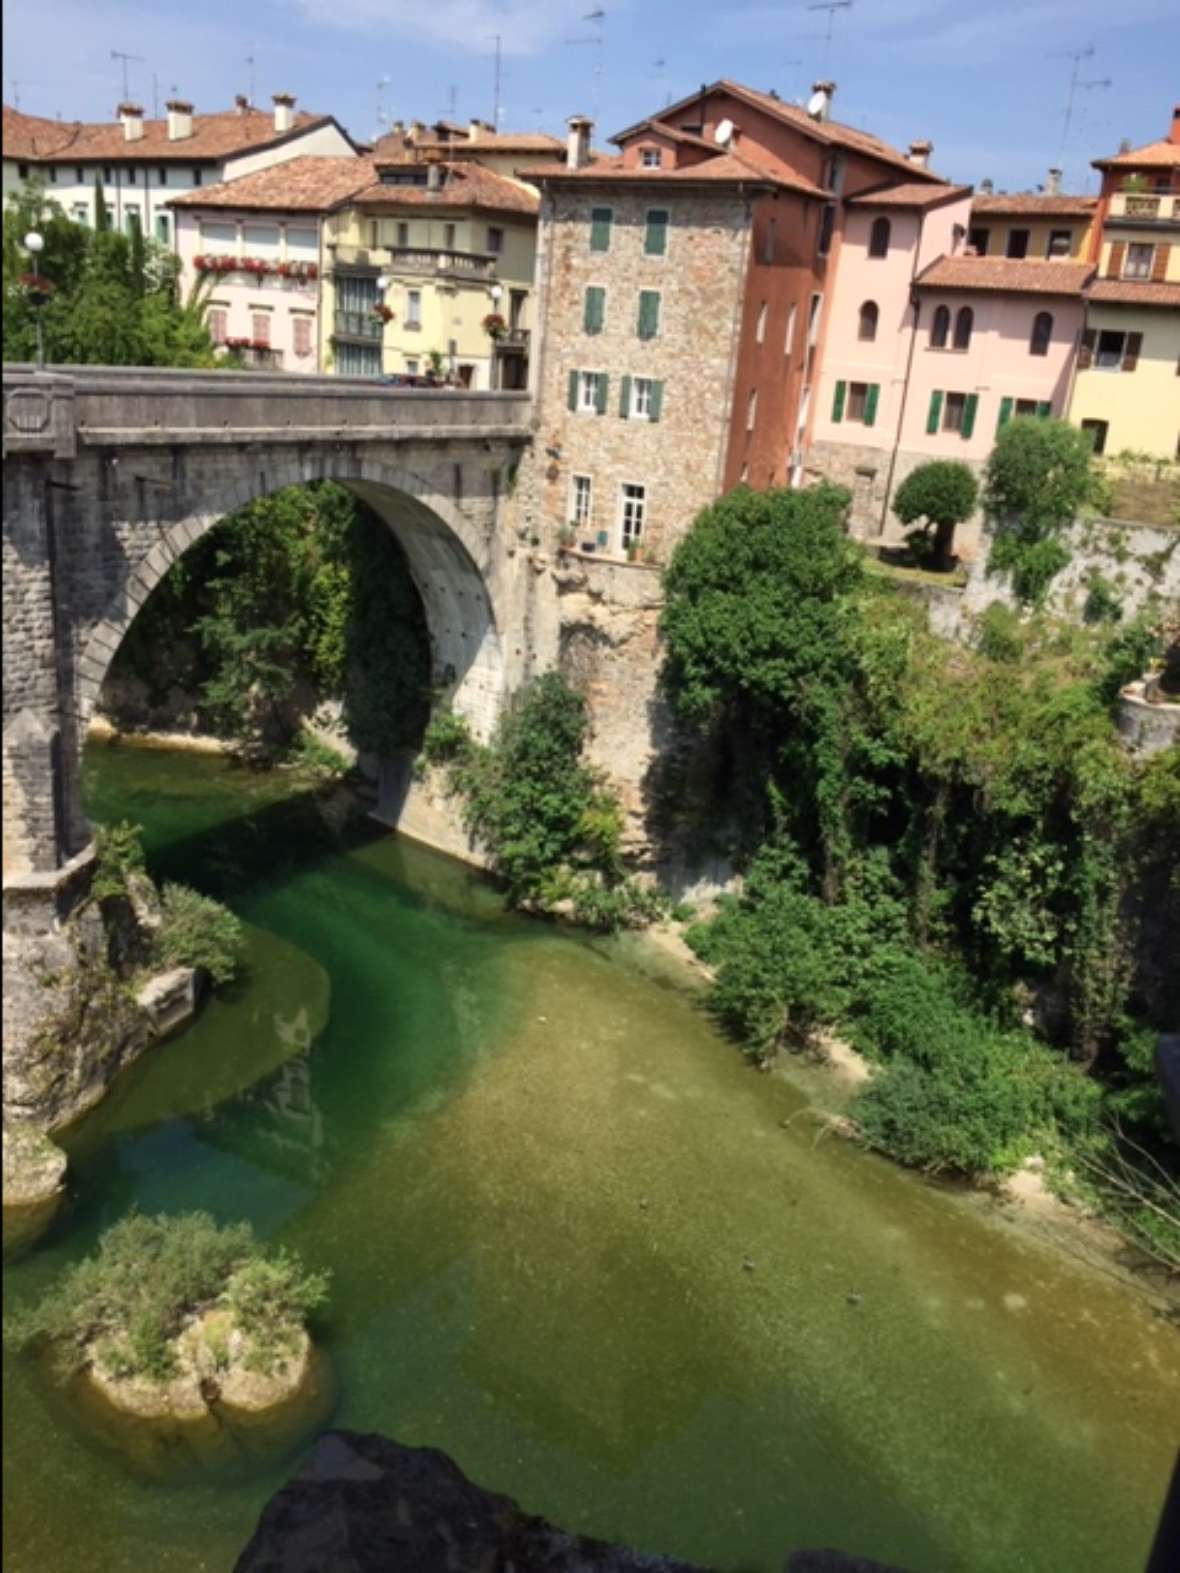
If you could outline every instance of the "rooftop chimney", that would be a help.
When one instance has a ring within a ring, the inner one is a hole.
[[[594,122],[586,116],[571,116],[567,121],[568,130],[566,163],[568,168],[577,170],[583,168],[590,163],[591,136]]]
[[[468,141],[471,143],[478,143],[481,139],[482,134],[484,129],[481,122],[477,119],[471,119],[469,123],[468,132]]]
[[[426,129],[424,123],[418,120],[412,120],[409,124],[409,135],[411,140],[414,141],[421,139]]]
[[[248,111],[250,107],[248,96],[240,93],[235,96],[235,106],[239,115],[245,115]]]
[[[927,140],[918,140],[910,142],[907,156],[909,162],[918,167],[924,169],[928,168],[930,154],[933,150],[933,144]]]
[[[170,141],[183,140],[191,137],[193,133],[192,117],[193,109],[192,103],[176,99],[166,102],[168,138]]]
[[[1118,151],[1120,155],[1130,152],[1132,149],[1132,144],[1129,138],[1123,137],[1120,141]]]
[[[427,160],[427,189],[432,192],[438,193],[442,189],[444,171],[441,159],[436,156]]]
[[[994,181],[989,177],[981,180],[979,184],[979,194],[985,196],[990,196],[994,194]]]
[[[274,128],[276,133],[284,133],[292,129],[293,121],[293,111],[296,100],[294,95],[287,93],[276,93],[271,96],[274,107]]]
[[[1172,114],[1171,126],[1169,139],[1172,144],[1180,144],[1180,105],[1176,105],[1173,109]]]
[[[829,120],[831,116],[832,101],[837,85],[831,81],[818,81],[813,84],[813,97],[808,107],[808,111],[815,120],[822,122]],[[810,106],[815,103],[814,109]]]
[[[116,112],[117,116],[122,122],[125,141],[130,142],[140,140],[144,136],[143,123],[143,111],[142,106],[126,102],[119,105]]]
[[[1050,196],[1060,196],[1063,171],[1059,168],[1050,168],[1047,172],[1047,176],[1044,187],[1044,194]]]

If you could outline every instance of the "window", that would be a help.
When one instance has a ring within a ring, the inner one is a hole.
[[[647,377],[635,377],[631,383],[629,410],[625,411],[632,418],[654,421],[659,418],[663,383]]]
[[[891,223],[886,217],[879,217],[873,221],[870,232],[869,257],[878,259],[886,257],[889,249],[891,234]]]
[[[752,432],[755,428],[757,417],[758,392],[756,388],[751,390],[748,396],[746,426],[747,432]]]
[[[378,232],[378,220],[368,220],[368,247],[375,248],[379,245]]]
[[[227,335],[227,326],[228,314],[225,309],[215,308],[209,312],[209,329],[214,345],[223,345]]]
[[[1046,312],[1038,312],[1034,318],[1031,331],[1029,353],[1035,356],[1046,356],[1052,339],[1053,323],[1052,313]]]
[[[296,356],[302,358],[312,354],[312,320],[309,315],[292,315],[293,347]]]
[[[85,227],[89,225],[90,220],[89,207],[85,204],[75,204],[72,211],[75,222]]]
[[[944,349],[947,345],[950,328],[950,312],[948,306],[940,305],[936,310],[933,317],[930,335],[930,344],[931,348]]]
[[[784,354],[789,356],[792,351],[797,313],[797,304],[792,302],[788,312],[784,344]]]
[[[113,171],[111,166],[104,166],[103,171],[103,177],[104,183],[109,184],[113,183]]]
[[[600,415],[605,413],[608,390],[608,379],[605,373],[590,371],[571,371],[569,375],[569,407],[578,413]]]
[[[660,148],[648,146],[641,149],[640,154],[641,166],[645,168],[660,168],[662,163],[662,153]]]
[[[836,212],[835,203],[829,203],[824,206],[821,216],[817,244],[817,255],[826,257],[830,252]]]
[[[158,243],[166,246],[170,243],[169,224],[169,216],[165,214],[157,214],[155,220],[155,237]]]
[[[872,342],[876,340],[879,316],[879,310],[876,302],[870,300],[862,303],[859,313],[858,339],[865,342]]]
[[[570,511],[570,521],[576,528],[589,527],[592,518],[593,490],[591,477],[583,475],[573,475],[571,486]]]
[[[965,351],[969,349],[973,327],[973,312],[971,308],[964,306],[958,312],[955,319],[954,340],[954,348],[958,351]]]
[[[1006,255],[1008,259],[1022,259],[1027,256],[1030,234],[1028,228],[1022,229],[1011,229],[1008,233]]]
[[[29,165],[21,162],[18,166],[18,178],[23,181],[28,180],[29,176]]]
[[[586,287],[584,294],[583,329],[588,334],[598,334],[604,327],[606,290],[601,286],[592,285]]]
[[[157,171],[157,179],[159,187],[166,187],[168,183],[167,169],[163,167],[159,167]]]
[[[1067,258],[1071,255],[1072,245],[1072,235],[1070,230],[1066,229],[1050,230],[1046,251],[1046,258]]]
[[[962,432],[964,421],[967,395],[959,392],[947,392],[942,415],[941,430],[946,431]]]
[[[1092,452],[1097,456],[1103,455],[1105,449],[1108,431],[1108,421],[1096,419],[1084,419],[1080,422],[1081,430],[1090,436],[1092,445]]]
[[[764,342],[768,311],[768,305],[766,301],[761,301],[759,308],[756,322],[755,339],[758,344]]]
[[[251,335],[254,340],[269,346],[270,342],[270,312],[256,312],[251,314]]]
[[[84,184],[85,182],[86,172],[84,166],[76,166],[75,173],[77,184]]]
[[[820,184],[825,190],[835,190],[839,169],[839,160],[837,154],[828,154],[825,159],[823,165]]]
[[[138,209],[128,208],[124,215],[125,230],[129,238],[142,230],[141,217]]]
[[[511,289],[509,293],[510,306],[509,311],[509,326],[514,329],[522,327],[528,291],[520,289]]]
[[[637,328],[637,334],[640,339],[649,340],[658,336],[660,328],[661,296],[660,291],[650,290],[641,290],[639,294]]]
[[[997,424],[997,432],[1014,416],[1022,418],[1049,418],[1052,413],[1052,402],[1047,400],[1043,401],[1025,398],[1003,397],[1000,402]]]
[[[589,242],[590,250],[594,252],[606,252],[610,250],[613,210],[608,207],[598,207],[591,210],[590,238]]]
[[[419,371],[420,362],[418,357],[405,356],[404,359],[404,368],[407,374],[413,375],[417,375]]]
[[[202,185],[202,169],[194,167],[192,171],[192,185],[198,187]]]
[[[987,227],[979,226],[972,226],[968,232],[968,247],[977,254],[981,256],[987,255],[989,243],[990,231]]]
[[[979,398],[975,393],[949,392],[934,390],[931,395],[926,427],[927,434],[936,434],[940,431],[957,433],[964,439],[970,438],[973,433]]]
[[[421,309],[422,293],[420,289],[407,289],[406,294],[403,326],[407,329],[421,329]]]
[[[880,385],[861,382],[850,382],[838,381],[835,386],[832,411],[832,423],[840,423],[844,420],[858,422],[870,427],[874,426],[880,395]]]
[[[646,487],[625,482],[621,488],[621,526],[622,544],[625,549],[638,542],[643,533],[646,504]]]
[[[375,278],[370,278],[346,275],[337,277],[336,304],[338,312],[368,315],[378,303],[378,296]]]
[[[763,264],[773,264],[776,256],[777,222],[774,218],[770,218],[763,232],[761,258]]]
[[[137,173],[135,167],[129,167],[127,171],[127,181],[129,185],[135,185],[137,182]]]
[[[807,342],[809,347],[814,345],[818,337],[819,326],[823,297],[821,293],[813,293],[810,298],[809,309]]]
[[[397,222],[396,231],[396,244],[398,248],[408,248],[410,243],[410,234],[408,222]]]
[[[504,228],[497,226],[489,226],[487,232],[487,251],[494,255],[502,254],[504,247]]]
[[[1131,243],[1127,248],[1123,272],[1124,277],[1130,279],[1150,279],[1155,248],[1153,244]]]
[[[1136,367],[1142,344],[1142,334],[1108,330],[1103,330],[1095,335],[1095,330],[1087,330],[1083,337],[1083,347],[1078,366],[1083,369],[1093,363],[1099,370],[1118,371],[1133,371]]]
[[[340,375],[353,376],[376,377],[380,375],[382,369],[380,348],[375,345],[364,345],[347,342],[339,342],[334,350],[337,370]]]
[[[456,249],[456,224],[447,222],[444,226],[444,249],[448,251],[452,251]]]
[[[648,210],[646,218],[644,249],[645,254],[651,256],[662,256],[666,254],[669,216],[667,210]]]

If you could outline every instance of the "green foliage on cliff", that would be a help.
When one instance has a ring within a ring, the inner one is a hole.
[[[273,1370],[292,1334],[328,1297],[328,1274],[306,1269],[293,1253],[268,1251],[257,1243],[249,1223],[219,1226],[209,1214],[198,1212],[175,1216],[128,1215],[103,1233],[96,1252],[63,1272],[37,1304],[5,1318],[4,1343],[18,1349],[49,1343],[62,1377],[71,1376],[97,1358],[114,1376],[166,1381],[178,1371],[174,1340],[193,1316],[215,1306],[225,1306],[246,1338],[252,1363],[263,1370]]]
[[[167,882],[161,892],[161,918],[154,944],[156,962],[165,967],[189,966],[206,971],[216,985],[228,983],[237,972],[244,944],[244,934],[240,920],[224,905],[184,885]]]
[[[40,312],[46,361],[55,365],[74,364],[211,367],[219,361],[204,321],[202,301],[180,302],[178,286],[179,263],[168,249],[136,233],[130,237],[74,223],[35,181],[9,194],[3,216],[3,348],[5,361],[32,361],[36,354],[36,314]],[[34,308],[21,277],[33,272],[49,281],[53,290],[41,308]],[[46,242],[35,264],[22,245],[28,231],[37,230]]]
[[[984,501],[994,535],[988,567],[1009,572],[1015,593],[1025,605],[1041,605],[1052,580],[1070,561],[1070,553],[1057,536],[1088,505],[1105,501],[1102,479],[1094,465],[1090,438],[1065,421],[1024,417],[1009,421],[999,433],[987,465]]]
[[[1111,721],[1112,678],[1142,658],[1144,628],[1065,630],[1047,621],[988,618],[978,651],[942,642],[880,578],[860,573],[857,550],[842,533],[840,498],[824,491],[733,495],[703,513],[673,558],[667,577],[668,692],[684,723],[709,740],[725,767],[715,786],[714,815],[729,814],[750,852],[743,894],[691,938],[718,971],[711,1001],[720,1019],[759,1060],[831,1023],[872,1046],[883,998],[873,990],[914,963],[938,980],[938,1011],[913,1013],[910,1039],[862,1107],[869,1139],[923,1165],[988,1168],[1017,1159],[1023,1141],[1052,1130],[1073,1141],[1092,1122],[1097,1099],[1118,1100],[1133,1134],[1155,1144],[1165,1140],[1151,1068],[1134,1051],[1136,1021],[1161,1028],[1180,1011],[1177,980],[1166,964],[1163,935],[1180,927],[1180,888],[1163,874],[1180,860],[1180,798],[1175,751],[1143,765],[1124,752]],[[1021,1026],[1023,1014],[1039,999],[1044,1042]]]

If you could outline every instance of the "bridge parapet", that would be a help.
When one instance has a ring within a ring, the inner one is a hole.
[[[381,441],[462,438],[529,438],[533,406],[528,393],[405,389],[380,386],[370,379],[148,368],[75,367],[66,372],[45,372],[26,365],[4,365],[4,453],[43,452],[63,459],[75,456],[77,446],[173,445],[178,443],[305,442],[314,440]]]

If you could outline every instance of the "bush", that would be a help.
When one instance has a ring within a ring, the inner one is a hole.
[[[124,820],[114,825],[100,827],[95,835],[96,861],[91,886],[91,896],[99,901],[126,896],[129,876],[145,871],[145,856],[141,841],[142,827]]]
[[[1159,654],[1161,642],[1158,633],[1142,615],[1122,627],[1106,647],[1102,670],[1094,682],[1095,690],[1102,702],[1108,705],[1115,703],[1123,687],[1143,676],[1151,662]]]
[[[985,610],[980,620],[978,634],[978,649],[986,658],[1001,664],[1015,664],[1020,661],[1024,651],[1024,635],[1020,619],[1017,613],[1000,601],[993,601]]]
[[[1094,494],[1095,480],[1090,439],[1081,431],[1060,420],[1025,417],[1012,420],[1001,429],[987,464],[984,505],[1000,534],[1014,530],[1028,540],[1044,537],[1070,523]]]
[[[473,750],[473,741],[466,718],[456,715],[448,706],[439,706],[431,716],[422,738],[421,753],[428,763],[434,765],[451,763],[468,758]]]
[[[189,966],[205,970],[217,985],[232,980],[238,967],[244,943],[244,934],[239,919],[220,903],[184,885],[169,883],[161,890],[162,920],[155,938],[155,958],[160,965],[168,967]]]
[[[923,528],[934,527],[934,537],[929,553],[939,564],[950,566],[955,526],[969,519],[976,506],[979,488],[975,475],[962,461],[929,461],[909,473],[897,489],[891,509],[906,527],[922,522]]]
[[[1021,602],[1030,606],[1042,606],[1052,579],[1072,560],[1068,549],[1057,539],[1027,539],[1017,532],[1010,531],[996,536],[989,557],[988,569],[1006,571],[1011,575],[1013,590]]]
[[[1088,623],[1116,623],[1121,620],[1123,611],[1122,604],[1115,591],[1115,587],[1099,573],[1095,572],[1090,577],[1087,596],[1083,609],[1083,618]]]
[[[21,1349],[47,1340],[52,1346],[63,1378],[86,1367],[93,1347],[103,1365],[117,1376],[166,1381],[177,1372],[173,1342],[193,1313],[224,1303],[251,1345],[251,1359],[262,1369],[272,1369],[280,1352],[279,1328],[292,1328],[327,1297],[327,1274],[307,1271],[285,1251],[269,1258],[246,1223],[218,1226],[209,1214],[198,1212],[185,1215],[147,1217],[132,1213],[101,1235],[96,1253],[66,1270],[36,1305],[5,1320],[4,1342]]]

